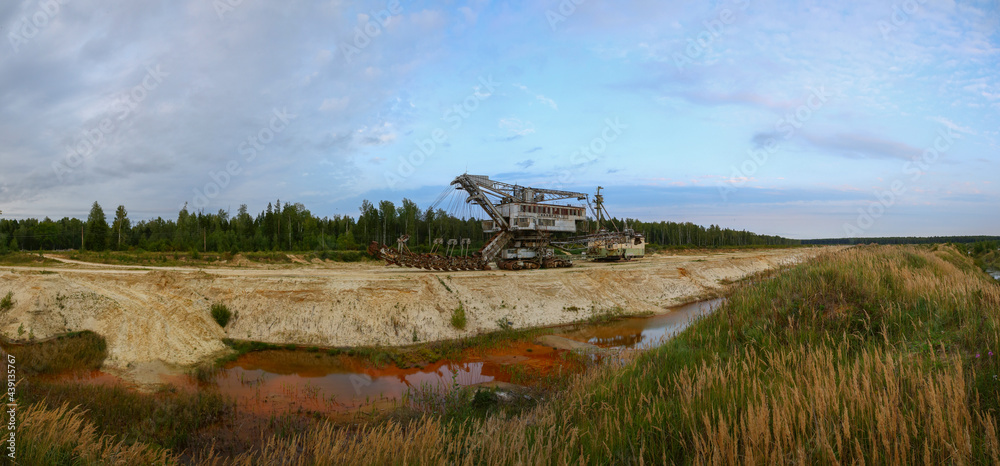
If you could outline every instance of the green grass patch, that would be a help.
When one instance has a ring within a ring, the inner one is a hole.
[[[0,254],[0,265],[32,266],[37,265],[49,265],[56,264],[59,262],[44,257],[38,253],[18,252],[9,252],[5,254]]]
[[[210,309],[211,314],[213,318],[221,327],[225,328],[229,322],[232,316],[232,314],[228,307],[224,304],[220,303],[213,303]]]
[[[6,311],[11,309],[14,304],[12,291],[8,291],[6,295],[0,300],[0,311]]]
[[[624,309],[619,306],[614,306],[614,307],[602,309],[594,309],[588,317],[584,319],[583,323],[594,325],[599,324],[604,324],[616,321],[622,319],[626,314]]]
[[[458,307],[453,310],[450,321],[452,326],[453,327],[459,330],[464,330],[466,326],[467,322],[465,310],[463,304],[460,302]]]
[[[57,374],[69,371],[90,371],[99,369],[107,355],[107,346],[104,338],[97,334],[89,331],[71,333],[41,342],[4,345],[6,351],[15,356],[16,360],[16,366],[22,375],[34,375]]]
[[[972,425],[971,419],[1000,413],[1000,385],[995,378],[999,371],[1000,297],[994,284],[977,273],[971,260],[950,246],[933,251],[916,247],[862,247],[819,258],[737,290],[726,303],[659,348],[646,352],[618,371],[609,371],[551,408],[558,424],[578,432],[571,463],[583,456],[618,462],[635,462],[640,455],[650,462],[684,463],[726,460],[730,447],[741,452],[772,428],[789,432],[781,453],[768,460],[767,451],[752,450],[765,463],[794,455],[807,463],[826,462],[831,449],[841,462],[894,462],[882,455],[909,455],[910,460],[990,462],[997,451],[984,424]],[[905,452],[879,442],[889,422],[875,420],[876,406],[890,422],[908,426],[908,442],[929,442],[927,452]],[[958,399],[949,411],[958,410],[962,420],[951,429],[966,429],[953,436],[935,427],[951,421],[914,414],[932,412],[929,388],[940,407]],[[836,450],[833,431],[858,439],[856,448]],[[764,412],[803,417],[807,423],[796,426],[785,417],[761,418]],[[968,449],[947,450],[944,445],[962,438],[971,438]],[[864,378],[877,384],[848,389],[841,383]],[[904,394],[888,403],[873,401],[892,394],[886,386],[900,389]],[[755,430],[754,420],[764,419],[764,428]],[[959,391],[943,393],[945,386]]]
[[[450,293],[452,293],[452,289],[448,286],[440,276],[436,276],[437,279],[444,288]]]

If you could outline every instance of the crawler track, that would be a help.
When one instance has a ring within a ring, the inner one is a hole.
[[[474,270],[490,270],[489,264],[482,257],[480,253],[475,253],[471,256],[446,256],[435,254],[416,254],[407,250],[399,251],[373,241],[368,247],[369,254],[386,261],[389,265],[397,265],[403,267],[419,268],[428,270],[451,271]]]

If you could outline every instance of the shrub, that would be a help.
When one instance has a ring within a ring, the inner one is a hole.
[[[504,316],[497,320],[497,323],[500,329],[504,331],[508,331],[513,329],[513,323],[508,316]]]
[[[451,318],[451,325],[455,328],[460,330],[464,330],[466,326],[467,321],[463,304],[461,302],[458,307],[453,311]]]
[[[211,314],[213,318],[221,327],[225,328],[230,320],[232,314],[231,313],[227,306],[221,303],[216,303],[211,306]]]
[[[13,295],[12,291],[8,291],[4,298],[0,299],[0,311],[6,311],[12,308],[14,303],[13,300]]]

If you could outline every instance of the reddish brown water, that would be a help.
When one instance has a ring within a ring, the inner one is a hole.
[[[418,367],[402,368],[393,365],[374,367],[357,358],[345,356],[330,356],[324,353],[279,350],[250,353],[225,366],[212,383],[223,393],[235,398],[241,408],[258,413],[272,413],[304,410],[321,412],[354,411],[367,407],[393,403],[403,398],[405,392],[416,390],[445,390],[456,385],[467,386],[496,381],[508,382],[512,380],[512,367],[518,366],[522,372],[527,368],[537,373],[546,373],[565,363],[558,350],[526,342],[518,342],[507,348],[464,355],[460,361],[440,361]]]
[[[530,385],[553,371],[580,370],[579,359],[565,357],[567,352],[529,342],[513,342],[505,348],[467,351],[456,361],[443,361],[407,368],[393,366],[375,367],[362,359],[342,355],[332,356],[322,352],[278,350],[249,353],[223,367],[207,387],[198,385],[190,376],[163,377],[165,382],[190,390],[214,388],[236,400],[239,407],[251,413],[266,414],[298,412],[345,413],[399,403],[408,393],[447,390],[455,386],[467,386],[491,382],[511,382]],[[556,328],[556,333],[564,337],[606,348],[648,348],[659,344],[682,330],[693,320],[714,310],[723,300],[716,299],[678,307],[666,314],[641,318],[629,318],[605,324]],[[61,381],[110,385],[123,383],[120,378],[98,371],[59,375]]]
[[[506,348],[479,352],[468,352],[458,361],[441,361],[420,367],[402,368],[391,366],[375,368],[356,358],[298,351],[279,350],[250,353],[225,366],[214,381],[220,391],[237,399],[240,406],[253,412],[270,413],[302,410],[324,412],[350,411],[397,402],[409,391],[447,389],[455,385],[466,386],[496,381],[505,382],[530,383],[532,376],[524,377],[527,372],[537,377],[570,364],[562,355],[565,351],[526,342],[517,342]],[[677,307],[667,314],[641,318],[629,318],[614,322],[575,329],[566,328],[556,330],[561,336],[607,348],[648,348],[659,344],[685,328],[692,320],[715,309],[723,300],[718,299]]]

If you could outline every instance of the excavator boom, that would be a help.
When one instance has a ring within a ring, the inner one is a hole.
[[[369,247],[369,252],[391,264],[440,270],[489,269],[489,263],[495,261],[500,268],[510,270],[529,269],[547,267],[568,267],[572,265],[570,261],[556,256],[549,239],[553,233],[577,233],[579,223],[587,220],[587,210],[584,206],[556,203],[564,200],[589,201],[589,196],[585,193],[528,187],[492,180],[487,176],[463,174],[454,179],[451,185],[468,193],[467,203],[478,205],[490,219],[483,222],[483,232],[494,234],[482,249],[468,257],[452,257],[435,254],[416,254],[407,250],[401,245],[398,250],[373,242]]]

